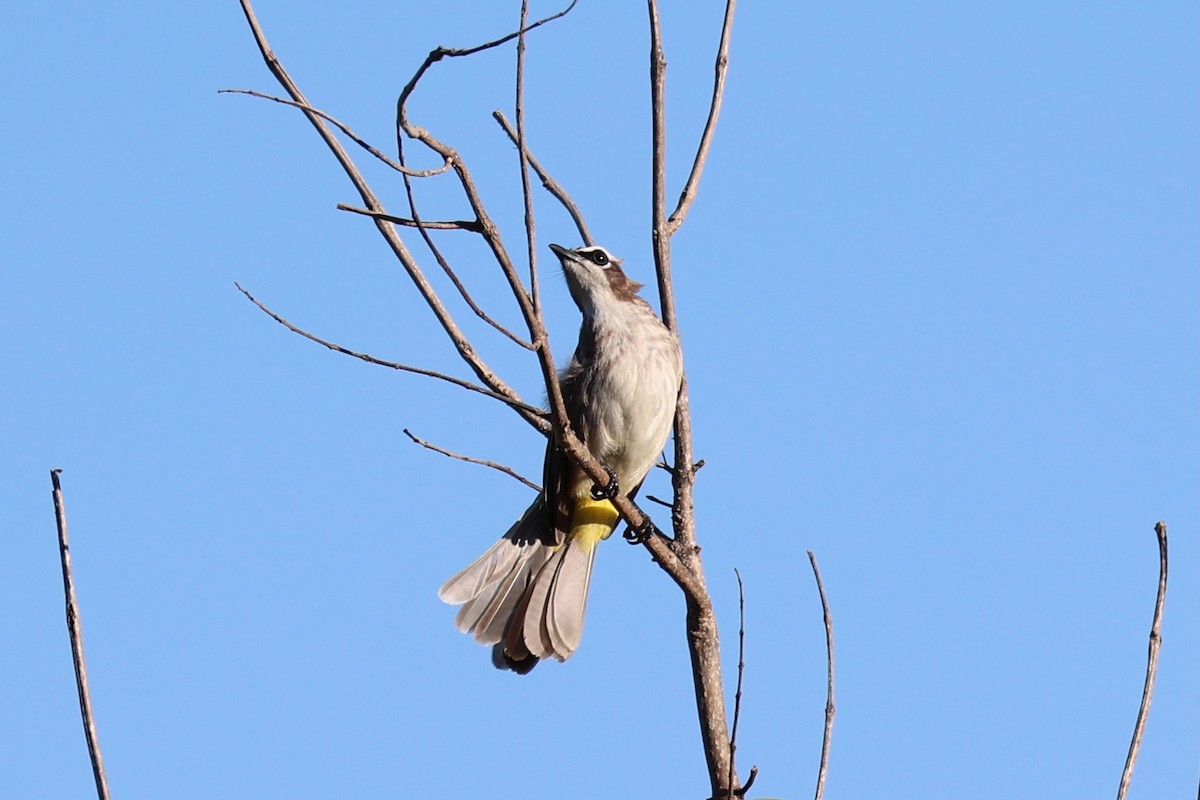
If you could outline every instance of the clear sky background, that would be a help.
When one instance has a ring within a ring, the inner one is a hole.
[[[751,797],[809,797],[815,779],[826,691],[821,610],[804,551],[816,551],[833,608],[838,662],[837,714],[827,798],[1082,798],[1114,795],[1141,693],[1157,570],[1154,521],[1169,522],[1173,564],[1158,685],[1131,797],[1194,797],[1197,778],[1197,11],[1194,3],[744,3],[736,23],[726,105],[699,199],[674,249],[698,457],[697,517],[732,690],[737,624],[736,566],[746,580],[746,668],[739,765],[761,767]],[[492,670],[485,650],[454,631],[436,587],[503,532],[531,498],[515,480],[418,449],[401,430],[538,475],[543,442],[513,414],[486,399],[335,355],[282,329],[236,293],[235,279],[296,323],[357,350],[466,375],[369,222],[333,208],[358,199],[298,112],[216,89],[276,90],[233,1],[123,7],[89,3],[19,4],[0,23],[3,213],[0,219],[0,359],[5,377],[0,425],[0,797],[81,798],[92,792],[65,634],[48,470],[62,467],[98,724],[114,795],[122,798],[401,797],[706,797],[679,593],[642,551],[611,540],[600,554],[584,643],[575,657],[520,678]],[[530,36],[529,143],[584,207],[596,235],[650,286],[646,36],[643,7],[586,0],[567,18]],[[515,27],[517,2],[325,3],[260,0],[257,10],[278,53],[313,101],[388,148],[396,95],[432,46],[478,44]],[[412,113],[466,156],[514,253],[522,252],[515,154],[488,115],[511,104],[512,49],[438,66],[412,103]],[[708,103],[720,4],[663,2],[669,81],[670,198],[680,189]],[[539,193],[539,239],[556,356],[568,357],[578,321],[545,244],[578,242],[567,217]],[[440,237],[481,301],[514,326],[519,318],[480,245],[458,233]],[[535,403],[541,397],[535,362],[454,307],[489,361]],[[449,177],[420,184],[427,216],[466,216]],[[391,210],[404,208],[398,181],[369,169]]]

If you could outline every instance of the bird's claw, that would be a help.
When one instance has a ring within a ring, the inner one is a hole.
[[[624,539],[631,545],[638,545],[643,544],[655,535],[658,531],[652,520],[646,516],[643,522],[640,526],[635,527],[631,525],[622,534]]]
[[[606,466],[604,467],[609,479],[607,484],[603,486],[596,484],[591,488],[590,493],[592,499],[597,501],[604,500],[611,500],[619,494],[619,485],[617,477],[614,471],[610,468]]]

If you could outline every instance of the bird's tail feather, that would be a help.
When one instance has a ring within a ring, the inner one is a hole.
[[[504,653],[515,660],[551,657],[564,661],[577,649],[581,638],[597,544],[614,530],[618,516],[610,501],[579,500],[572,517],[572,527],[564,545],[550,554],[512,613],[503,644]]]
[[[438,592],[439,598],[449,604],[462,606],[455,618],[455,628],[465,633],[471,633],[479,643],[492,645],[501,640],[510,614],[528,583],[545,562],[553,542],[545,528],[545,505],[538,499],[525,513],[496,543],[469,565],[446,581]]]
[[[580,643],[597,544],[613,532],[619,516],[610,501],[584,499],[576,502],[570,529],[562,545],[555,544],[549,535],[531,535],[545,524],[545,508],[538,500],[503,538],[466,568],[445,582],[438,595],[450,604],[462,604],[454,624],[481,643],[494,645],[493,662],[496,666],[525,674],[542,658],[551,657],[563,661],[572,655]]]

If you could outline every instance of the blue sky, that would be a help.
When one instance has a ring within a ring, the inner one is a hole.
[[[818,554],[837,627],[838,711],[826,797],[1082,797],[1114,794],[1140,697],[1157,568],[1153,523],[1169,522],[1173,562],[1158,686],[1131,798],[1189,797],[1197,783],[1197,22],[1194,4],[745,4],[738,14],[725,109],[699,199],[675,244],[675,271],[701,471],[696,512],[730,680],[736,660],[736,566],[746,580],[747,654],[739,764],[761,768],[752,796],[796,798],[813,791],[824,702],[824,630],[804,550]],[[368,222],[333,208],[357,198],[297,113],[217,88],[275,90],[234,2],[112,9],[92,4],[25,4],[0,27],[4,195],[0,351],[7,376],[0,481],[2,686],[0,797],[84,797],[91,790],[63,622],[48,470],[62,467],[94,697],[112,789],[121,798],[479,796],[507,786],[527,797],[706,796],[678,593],[642,552],[612,540],[600,554],[584,643],[575,657],[520,679],[491,670],[484,650],[455,632],[435,589],[504,530],[530,500],[516,481],[417,449],[401,430],[538,475],[542,442],[513,415],[484,399],[337,356],[280,328],[235,292],[235,279],[294,322],[354,349],[466,375]],[[651,287],[644,12],[585,0],[570,17],[530,38],[529,143],[583,206],[595,234]],[[514,26],[516,3],[262,3],[256,7],[277,52],[313,101],[386,147],[397,92],[433,45],[474,45]],[[522,250],[514,154],[488,115],[511,104],[511,49],[439,66],[411,104],[414,116],[465,154],[514,253]],[[681,185],[705,114],[720,6],[664,3],[672,199]],[[459,235],[444,243],[481,301],[513,325],[519,319],[481,247]],[[535,363],[458,311],[482,352],[528,399],[540,397]],[[544,291],[559,361],[573,345],[577,314],[550,268]],[[421,184],[427,216],[466,214],[448,178]],[[539,194],[539,243],[576,241],[568,218]],[[404,207],[400,184],[369,169],[391,209]]]

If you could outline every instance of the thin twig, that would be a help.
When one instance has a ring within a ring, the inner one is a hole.
[[[738,661],[734,708],[730,741],[730,764],[727,784],[734,795],[739,794],[734,789],[734,767],[736,759],[737,736],[740,717],[743,679],[745,665],[744,656],[745,634],[745,608],[744,587],[740,571],[735,568],[734,570],[738,585],[739,599]]]
[[[814,553],[810,549],[807,553],[815,577],[822,607],[826,638],[827,658],[827,698],[821,755],[815,794],[815,800],[822,800],[826,778],[830,745],[835,713],[834,691],[835,671],[833,626],[825,591]]]
[[[463,48],[453,48],[437,47],[428,54],[422,64],[402,90],[397,100],[397,136],[403,131],[413,138],[424,141],[423,137],[410,130],[413,126],[407,121],[407,101],[426,72],[436,63],[445,58],[466,57],[501,45],[517,37],[532,31],[545,24],[565,16],[575,7],[577,0],[572,0],[565,9],[509,34],[473,47]],[[431,147],[436,151],[441,152],[435,147]]]
[[[109,792],[91,702],[84,652],[82,626],[73,581],[66,514],[60,481],[61,469],[51,469],[52,495],[55,512],[64,589],[67,624],[70,640],[81,715],[98,797],[102,800],[109,800]]]
[[[756,780],[759,770],[758,765],[752,765],[746,781],[734,794],[739,797],[744,797],[746,793],[750,790]]]
[[[424,170],[412,170],[395,161],[360,137],[344,123],[327,113],[308,104],[252,90],[242,89],[221,89],[217,93],[242,94],[297,108],[314,114],[332,124],[362,148],[389,167],[407,176],[420,178],[435,176],[446,172],[452,167],[448,159],[443,159],[443,163],[440,167]]]
[[[405,427],[402,432],[409,437],[413,442],[423,447],[451,458],[497,470],[525,484],[536,492],[541,492],[541,487],[526,478],[508,466],[488,460],[479,459],[454,452],[431,443],[415,435]]]
[[[478,53],[504,44],[518,37],[528,33],[548,23],[563,17],[573,9],[578,0],[572,0],[566,8],[501,37],[475,46],[464,48],[449,48],[439,47],[434,49],[427,57],[422,66],[406,86],[401,96],[404,100],[410,95],[424,73],[433,64],[447,57],[451,58],[471,56]]]
[[[579,208],[571,196],[548,172],[529,150],[527,144],[525,148],[526,159],[541,181],[543,186],[566,210],[576,226],[585,245],[595,245],[594,240]],[[502,128],[513,143],[518,146],[518,134],[500,110],[493,111],[493,117]]]
[[[536,230],[530,181],[524,117],[524,71],[526,48],[526,38],[525,29],[528,12],[528,0],[522,0],[516,52],[515,97],[515,113],[517,132],[517,146],[519,157],[519,170],[521,182],[531,298],[534,314],[542,319],[542,312],[536,254]]]
[[[385,221],[405,227],[421,227],[431,230],[462,230],[477,233],[482,232],[478,221],[462,220],[430,221],[422,220],[418,221],[343,203],[338,203],[336,209]]]
[[[334,351],[372,364],[396,370],[424,376],[447,382],[465,389],[487,396],[531,414],[535,414],[544,420],[546,411],[525,403],[518,398],[508,397],[481,386],[444,373],[378,358],[365,353],[357,352],[331,341],[322,338],[297,326],[273,311],[239,284],[235,282],[236,288],[261,310],[277,322],[292,332]]]
[[[1167,524],[1160,520],[1155,526],[1159,555],[1159,576],[1157,593],[1149,639],[1147,668],[1142,698],[1137,717],[1130,747],[1120,781],[1117,800],[1124,800],[1131,780],[1138,755],[1153,694],[1161,639],[1160,629],[1167,585],[1168,565]]]
[[[722,104],[728,63],[728,55],[736,4],[736,0],[727,0],[721,35],[715,65],[714,87],[709,112],[689,177],[679,199],[677,206],[667,221],[667,233],[672,236],[682,224],[694,200],[711,145]]]
[[[652,157],[651,170],[651,198],[653,251],[664,324],[673,331],[677,330],[670,272],[670,233],[667,229],[665,206],[666,162],[666,116],[665,107],[666,59],[662,48],[661,27],[656,0],[648,0],[650,44],[651,134]]]

